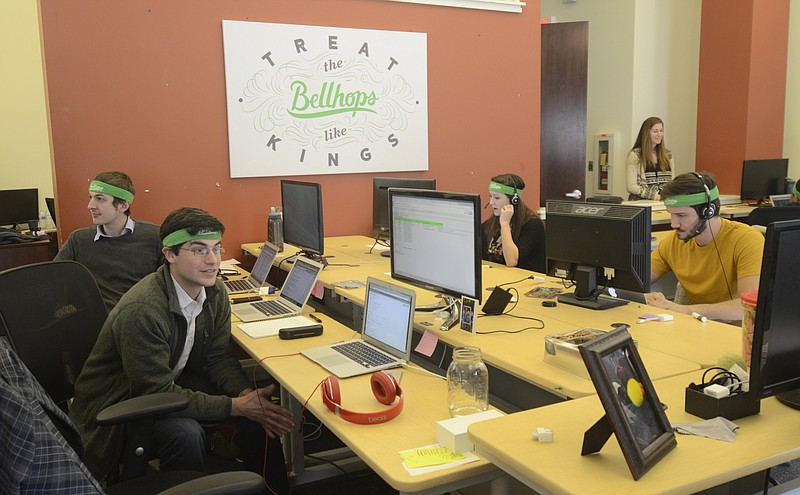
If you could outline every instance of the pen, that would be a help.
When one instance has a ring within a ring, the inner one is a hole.
[[[690,315],[694,318],[704,323],[707,322],[707,318],[704,316],[703,316],[696,312],[694,312]]]
[[[322,320],[318,318],[318,317],[313,314],[309,314],[309,317],[313,320],[318,323],[322,323]]]

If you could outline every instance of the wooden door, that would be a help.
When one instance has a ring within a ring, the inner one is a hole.
[[[546,24],[541,26],[541,104],[540,199],[542,207],[548,199],[567,199],[565,193],[578,189],[586,196],[585,182],[587,123],[588,22],[578,22]]]

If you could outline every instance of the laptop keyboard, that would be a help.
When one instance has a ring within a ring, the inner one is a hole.
[[[268,300],[266,301],[252,303],[252,306],[264,314],[268,316],[280,315],[285,314],[290,314],[294,312],[274,300]]]
[[[360,341],[351,341],[331,347],[338,352],[367,368],[379,366],[396,362],[396,360],[387,356],[364,344]]]
[[[253,288],[247,279],[238,279],[236,280],[230,280],[224,281],[225,286],[232,291],[239,291],[250,290]]]

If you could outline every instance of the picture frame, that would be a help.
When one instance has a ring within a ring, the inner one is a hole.
[[[476,332],[476,310],[478,302],[476,299],[466,296],[462,296],[461,302],[460,325],[461,330],[475,334]]]
[[[579,346],[579,350],[606,413],[585,435],[582,456],[599,452],[611,434],[615,435],[634,480],[639,479],[678,444],[674,433],[632,338],[625,328],[619,328]]]

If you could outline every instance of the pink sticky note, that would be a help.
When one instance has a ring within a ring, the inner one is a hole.
[[[317,281],[312,291],[312,295],[318,299],[322,300],[324,295],[324,286],[322,282],[321,281]]]
[[[432,355],[436,348],[438,341],[438,336],[433,332],[426,330],[423,335],[420,341],[415,349],[415,351],[428,357]]]

